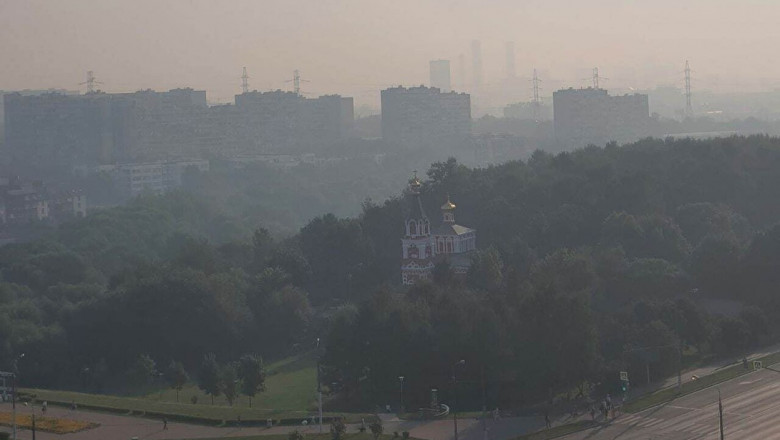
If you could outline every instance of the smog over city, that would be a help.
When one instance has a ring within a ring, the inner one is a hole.
[[[0,440],[207,439],[288,440],[757,439],[780,438],[780,289],[780,63],[771,51],[780,45],[780,3],[761,0],[550,0],[353,1],[349,0],[0,0]]]

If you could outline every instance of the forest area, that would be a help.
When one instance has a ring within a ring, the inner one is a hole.
[[[458,206],[457,221],[478,230],[477,249],[466,277],[456,277],[445,263],[436,267],[433,281],[405,288],[400,285],[400,243],[408,202],[400,181],[397,195],[381,202],[363,201],[360,215],[345,218],[325,213],[314,218],[292,236],[281,238],[268,232],[260,211],[253,234],[222,232],[251,215],[226,210],[192,185],[163,196],[142,195],[124,206],[94,211],[85,218],[64,224],[40,240],[0,247],[0,369],[9,370],[18,353],[25,353],[19,381],[28,386],[124,393],[145,380],[138,367],[151,360],[159,366],[178,364],[195,378],[207,359],[230,363],[254,354],[268,361],[315,349],[318,337],[327,389],[356,408],[397,400],[398,376],[403,375],[407,403],[425,406],[430,388],[450,389],[451,364],[462,358],[463,405],[481,407],[481,381],[485,380],[490,406],[521,407],[586,386],[616,387],[617,371],[639,369],[650,362],[657,378],[676,372],[679,346],[688,360],[727,355],[770,341],[778,330],[771,317],[780,311],[776,285],[780,279],[780,139],[764,136],[734,137],[699,141],[648,139],[624,146],[613,144],[553,154],[537,151],[529,159],[483,168],[467,168],[453,159],[431,164],[420,195],[431,220],[438,223],[437,208],[448,195]],[[708,305],[719,300],[734,305],[728,314],[713,313]]]

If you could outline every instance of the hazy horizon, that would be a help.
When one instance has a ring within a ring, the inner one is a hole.
[[[652,2],[601,0],[586,2],[564,1],[398,1],[394,2],[336,1],[216,1],[174,0],[164,2],[104,0],[36,1],[0,0],[0,90],[61,88],[82,91],[86,70],[94,71],[102,90],[111,92],[188,87],[207,90],[211,102],[229,102],[240,91],[242,66],[247,66],[251,90],[291,89],[292,70],[299,69],[304,80],[303,91],[312,95],[336,93],[355,97],[355,105],[378,106],[380,89],[393,85],[428,84],[428,61],[434,59],[451,59],[454,90],[464,90],[457,57],[464,54],[467,90],[471,91],[471,40],[480,40],[482,47],[484,93],[491,93],[506,83],[504,43],[514,41],[517,99],[530,98],[530,85],[526,81],[535,66],[543,79],[543,95],[549,95],[555,88],[588,86],[592,67],[598,67],[603,78],[602,87],[619,90],[652,88],[658,85],[682,86],[685,59],[692,63],[694,89],[721,92],[772,90],[779,86],[780,64],[764,53],[780,41],[780,32],[772,21],[780,14],[780,5],[759,1],[658,1]]]

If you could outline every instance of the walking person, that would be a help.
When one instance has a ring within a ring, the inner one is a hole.
[[[167,430],[168,428],[167,423],[168,425],[167,417],[163,417],[163,430]]]
[[[546,427],[546,429],[550,429],[551,427],[551,421],[549,417],[549,413],[548,410],[545,410],[544,416]]]

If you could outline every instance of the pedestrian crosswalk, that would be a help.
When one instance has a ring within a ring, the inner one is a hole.
[[[695,407],[671,404],[655,408],[636,414],[623,414],[611,423],[625,427],[626,433],[635,432],[645,439],[647,435],[678,434],[673,438],[698,439],[718,439],[720,431],[717,400],[714,394],[710,399]],[[724,432],[726,438],[759,439],[780,438],[780,382],[770,382],[747,393],[737,393],[723,398],[724,416]],[[626,438],[632,438],[629,434]]]

